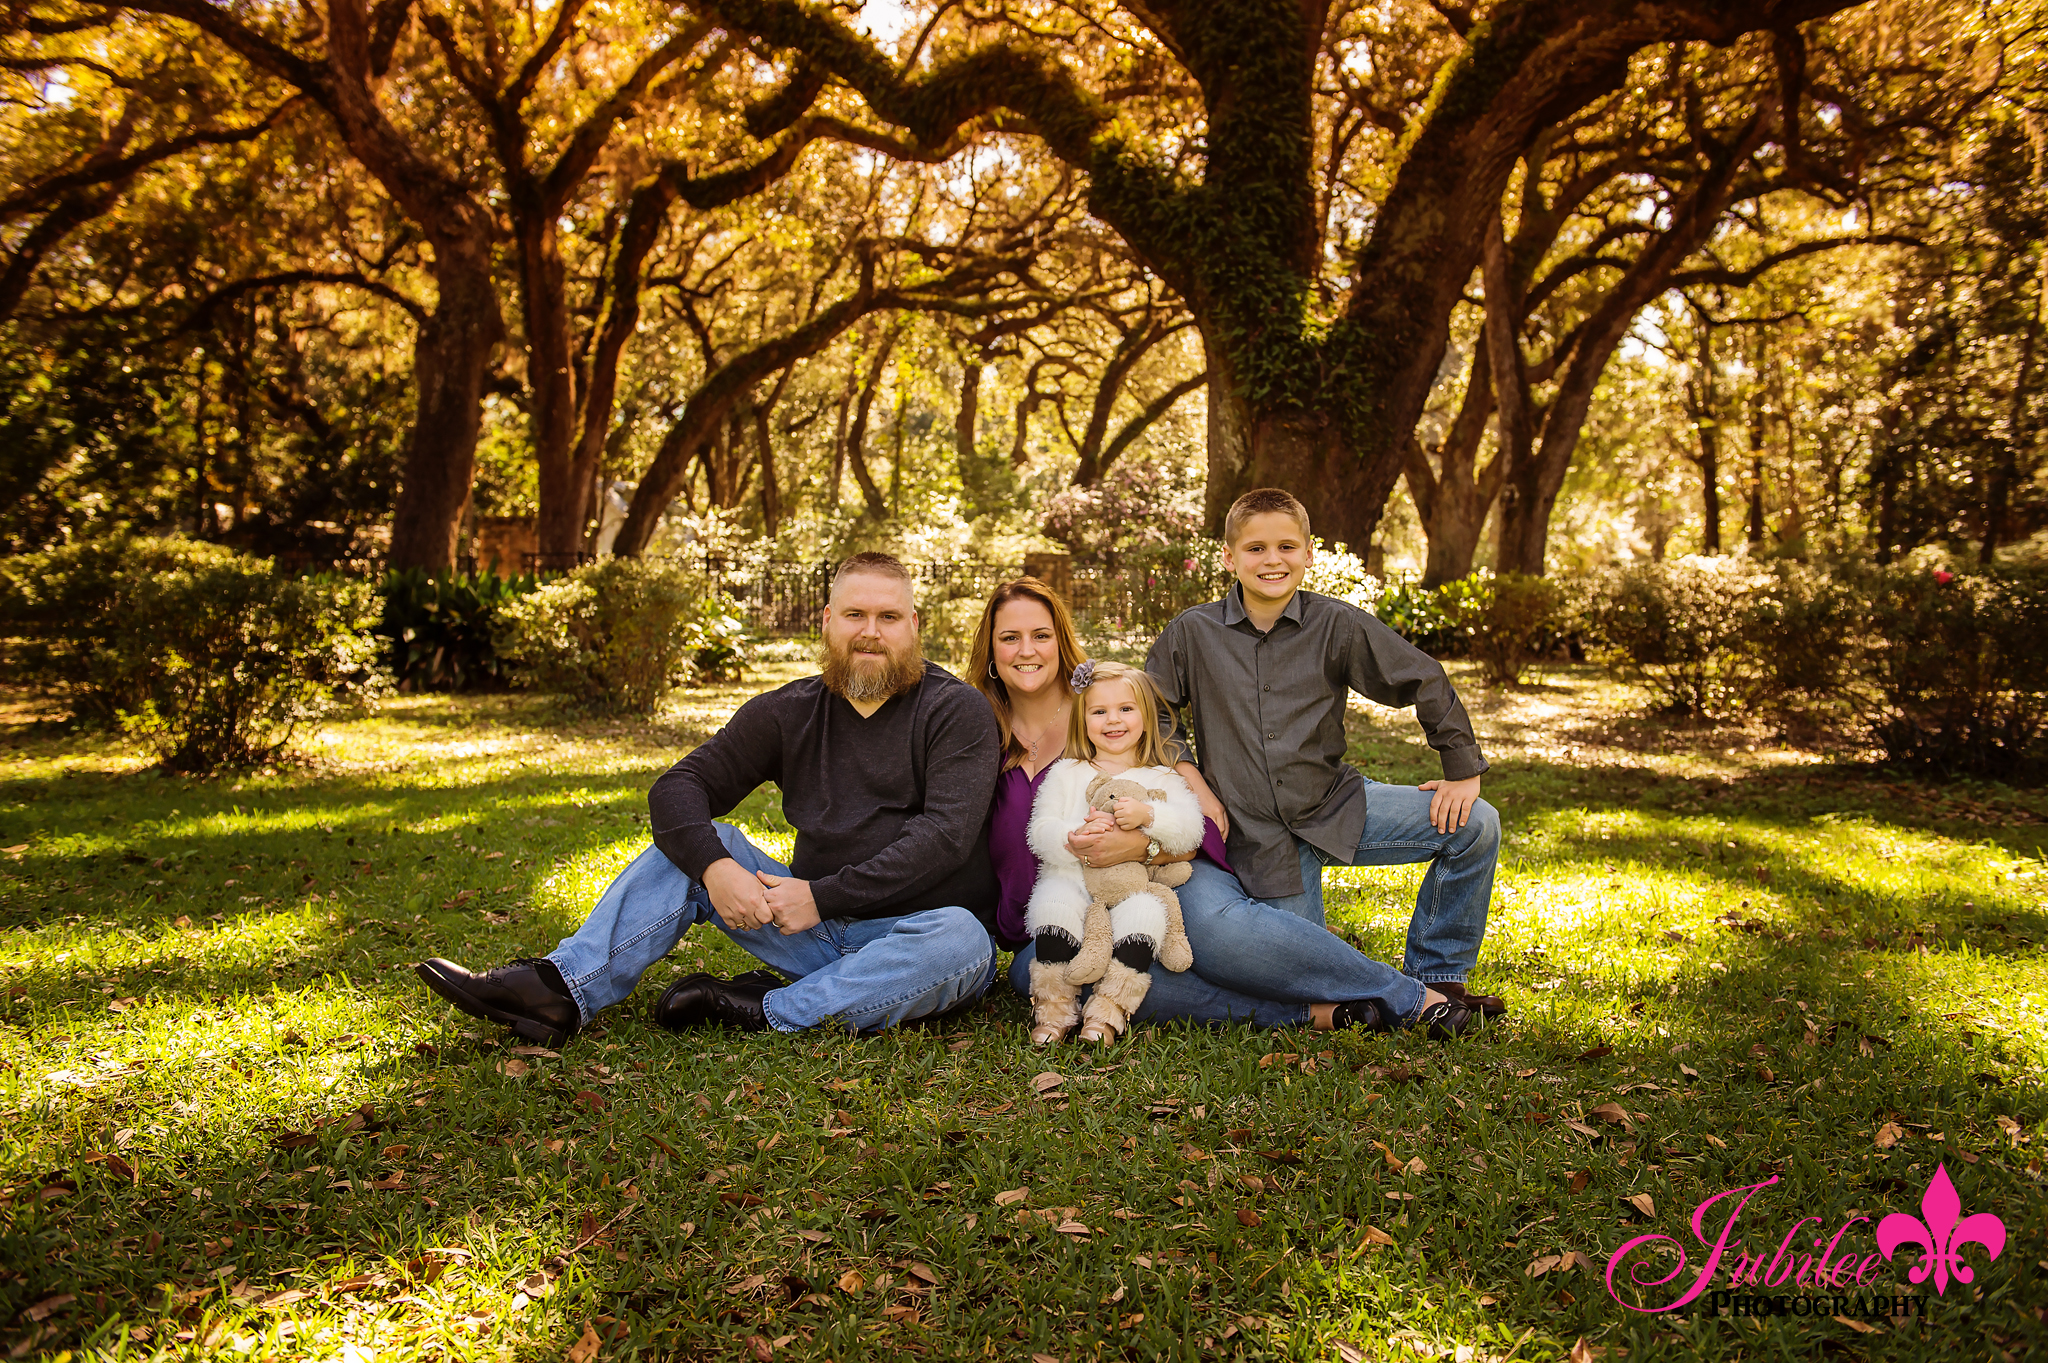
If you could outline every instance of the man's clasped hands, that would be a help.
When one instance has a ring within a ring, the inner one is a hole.
[[[726,925],[736,930],[755,930],[774,924],[784,936],[802,932],[818,925],[821,920],[808,880],[747,870],[732,858],[723,858],[707,868],[702,879],[715,910]]]

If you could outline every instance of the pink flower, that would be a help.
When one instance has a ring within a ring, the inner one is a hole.
[[[1937,583],[1941,585],[1946,585],[1952,581],[1954,577],[1953,573],[1943,570],[1935,570],[1934,577]]]
[[[1184,559],[1183,570],[1192,572],[1197,567],[1196,560],[1192,558]]]

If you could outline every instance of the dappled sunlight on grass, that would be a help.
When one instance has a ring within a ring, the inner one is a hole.
[[[0,1345],[124,1356],[558,1357],[586,1326],[624,1335],[604,1356],[746,1356],[753,1336],[803,1358],[1083,1356],[1329,1358],[1338,1339],[1376,1357],[1561,1358],[1579,1337],[1644,1358],[2022,1356],[2048,1347],[2033,1261],[2048,1256],[2040,1145],[2048,1133],[2043,798],[1984,785],[1927,786],[1778,749],[1756,727],[1659,736],[1590,672],[1562,668],[1528,692],[1473,695],[1507,836],[1479,981],[1507,995],[1514,1013],[1480,1041],[1142,1028],[1109,1052],[1025,1046],[1020,1003],[1002,990],[970,1015],[878,1038],[660,1034],[644,1021],[654,993],[684,970],[749,968],[722,934],[699,933],[559,1056],[453,1012],[416,985],[409,963],[439,953],[479,968],[550,948],[646,841],[646,784],[766,679],[685,697],[653,722],[570,718],[531,697],[409,697],[323,732],[306,762],[212,782],[158,778],[118,745],[17,725],[1,755],[0,953],[0,1266]],[[1777,1173],[1776,1211],[1910,1210],[1939,1160],[1971,1209],[1996,1208],[2012,1242],[1967,1299],[1956,1289],[1880,1339],[1827,1321],[1640,1318],[1610,1301],[1598,1275],[1620,1241],[1654,1227],[1676,1234],[1701,1198]],[[1421,868],[1330,871],[1329,922],[1381,958],[1398,960]],[[1432,764],[1408,717],[1360,711],[1354,760],[1380,780],[1423,780]],[[792,835],[769,789],[730,815],[764,847],[786,858]]]

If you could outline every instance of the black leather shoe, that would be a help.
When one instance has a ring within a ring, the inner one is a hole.
[[[1451,981],[1437,981],[1428,986],[1454,1000],[1460,1001],[1477,1010],[1489,1019],[1505,1015],[1509,1011],[1506,1001],[1498,996],[1473,992],[1463,983]]]
[[[680,1032],[707,1025],[725,1025],[752,1032],[767,1030],[769,1026],[763,1004],[764,994],[780,985],[760,979],[765,972],[753,972],[730,981],[702,973],[691,974],[671,985],[658,999],[652,1011],[652,1022],[665,1029]]]
[[[1411,1030],[1422,1030],[1429,1039],[1446,1040],[1480,1030],[1483,1024],[1483,1016],[1480,1009],[1459,999],[1446,997],[1443,1001],[1424,1009],[1411,1026]]]
[[[465,1013],[510,1027],[519,1036],[549,1047],[559,1047],[571,1039],[580,1028],[581,1018],[575,999],[554,990],[531,959],[516,960],[479,975],[443,958],[432,958],[415,966],[416,972],[429,988]]]
[[[1385,1012],[1372,1000],[1354,1000],[1336,1003],[1332,1015],[1332,1028],[1357,1027],[1371,1033],[1385,1033],[1394,1030],[1394,1025]]]

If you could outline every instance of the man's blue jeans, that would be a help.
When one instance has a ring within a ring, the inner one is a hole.
[[[1442,835],[1428,822],[1430,791],[1368,782],[1368,818],[1351,865],[1390,865],[1430,861],[1409,927],[1402,973],[1365,955],[1325,929],[1320,873],[1328,860],[1319,850],[1297,839],[1304,892],[1262,901],[1252,897],[1234,875],[1198,857],[1190,881],[1178,891],[1198,971],[1218,986],[1263,998],[1310,1002],[1373,999],[1409,1019],[1422,1008],[1421,982],[1464,981],[1475,964],[1485,928],[1500,837],[1498,814],[1486,801],[1475,802],[1464,829]]]
[[[791,1032],[833,1021],[855,1031],[875,1031],[941,1012],[980,997],[995,979],[997,964],[994,944],[985,927],[966,908],[942,907],[893,918],[824,921],[805,931],[786,936],[772,926],[742,931],[727,926],[713,908],[705,887],[679,869],[657,848],[649,847],[615,878],[582,926],[548,956],[570,987],[583,1022],[630,994],[644,972],[669,953],[693,925],[708,923],[759,960],[795,979],[794,984],[768,992],[763,1005],[772,1028]],[[753,845],[737,828],[715,824],[726,851],[745,869],[788,877],[790,869]]]

